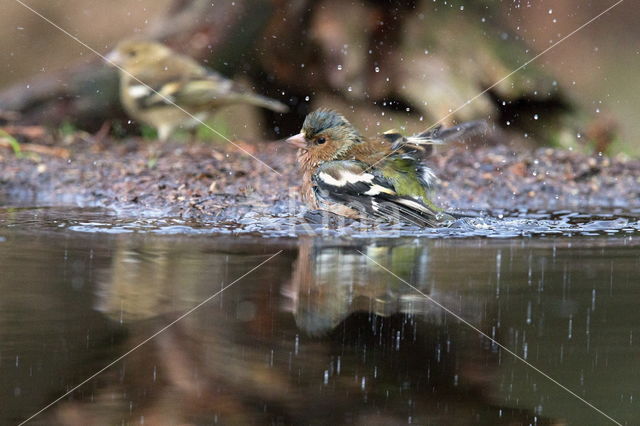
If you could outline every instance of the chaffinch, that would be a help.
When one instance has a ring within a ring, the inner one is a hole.
[[[278,101],[255,94],[217,73],[202,66],[191,58],[177,53],[162,44],[150,41],[128,40],[120,43],[106,58],[120,67],[120,95],[124,108],[130,116],[157,129],[159,138],[165,141],[176,127],[192,128],[210,116],[215,108],[232,104],[243,103],[259,106],[278,112],[286,112],[289,108]],[[189,116],[186,111],[194,117]]]
[[[354,218],[365,218],[404,222],[424,227],[440,226],[454,218],[435,205],[430,198],[437,179],[433,172],[423,162],[433,151],[432,145],[459,138],[486,129],[486,123],[480,121],[468,122],[444,130],[441,126],[407,138],[394,130],[372,138],[364,137],[343,115],[331,110],[321,109],[311,113],[306,117],[300,133],[287,139],[287,142],[299,148],[298,159],[303,176],[302,185],[303,198],[311,209],[326,210],[339,215]]]

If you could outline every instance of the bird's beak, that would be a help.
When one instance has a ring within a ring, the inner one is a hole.
[[[303,133],[302,132],[300,133],[290,137],[284,141],[290,144],[301,149],[307,149],[307,146],[306,139]]]
[[[116,50],[112,50],[112,51],[108,53],[105,57],[105,58],[109,65],[118,65],[120,64],[122,59],[122,55]]]

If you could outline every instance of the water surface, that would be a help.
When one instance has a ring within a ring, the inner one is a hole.
[[[426,295],[468,321],[623,424],[637,424],[640,382],[637,302],[640,298],[640,229],[635,212],[580,215],[570,212],[504,212],[504,218],[475,217],[448,229],[419,231],[400,227],[370,230],[355,224],[350,231],[336,230],[318,236],[297,224],[291,229],[273,225],[286,217],[223,224],[190,223],[173,217],[123,218],[102,210],[3,208],[0,213],[0,424],[17,424],[214,294],[210,301],[32,420],[32,424],[161,424],[172,423],[219,424],[614,424],[434,304]],[[275,254],[280,253],[240,280],[243,275]]]

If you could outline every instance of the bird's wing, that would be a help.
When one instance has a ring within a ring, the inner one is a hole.
[[[488,130],[488,126],[486,122],[482,120],[461,123],[453,127],[445,128],[439,125],[424,132],[394,141],[394,145],[398,147],[406,144],[419,146],[430,145],[436,145],[443,144],[451,140],[463,139],[474,135],[486,133]]]
[[[391,148],[391,152],[400,153],[400,154],[404,153],[409,154],[417,158],[425,159],[429,157],[433,154],[433,144],[429,143],[412,143],[409,138],[394,130],[386,132],[380,136],[385,142],[390,144]]]
[[[141,108],[147,108],[175,103],[180,106],[189,108],[208,105],[214,103],[218,100],[224,101],[228,97],[233,95],[234,82],[219,76],[213,77],[206,76],[190,76],[178,78],[170,78],[150,84],[142,84],[133,80],[127,89],[130,95]]]
[[[270,109],[277,112],[287,112],[287,106],[275,100],[255,94],[241,86],[237,85],[234,81],[226,78],[219,74],[211,72],[205,75],[194,75],[184,76],[178,79],[172,79],[150,86],[134,83],[128,89],[130,94],[141,108],[147,108],[171,104],[175,104],[187,110],[213,108],[219,106],[237,103],[245,103]]]
[[[375,169],[368,170],[368,164],[358,161],[350,160],[327,162],[320,166],[312,177],[315,194],[322,200],[343,204],[371,217],[408,223],[423,227],[434,227],[440,225],[443,220],[443,215],[425,204],[421,199],[407,196],[400,195],[392,180],[386,177],[379,171]]]
[[[197,78],[193,78],[183,81],[180,89],[174,95],[175,99],[178,104],[197,105],[206,105],[214,103],[224,103],[230,98],[234,97],[240,92],[233,81],[225,78],[217,74],[209,74],[204,77]]]
[[[392,152],[403,153],[409,154],[417,158],[425,159],[433,154],[433,145],[440,145],[452,140],[462,139],[479,134],[486,133],[488,129],[487,123],[481,120],[462,123],[456,126],[448,128],[444,128],[440,125],[434,127],[424,132],[410,136],[406,136],[395,130],[391,130],[380,135],[380,138],[390,145]]]

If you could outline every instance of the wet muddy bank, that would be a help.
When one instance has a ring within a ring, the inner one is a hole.
[[[160,215],[194,219],[238,219],[253,211],[279,216],[299,213],[299,176],[296,169],[295,152],[281,143],[241,143],[242,147],[265,164],[258,161],[232,145],[216,145],[201,143],[161,143],[135,140],[92,143],[86,140],[76,140],[64,147],[63,155],[28,153],[19,159],[8,149],[0,149],[0,195],[12,204],[44,205],[97,206],[113,209],[121,216]],[[441,180],[436,197],[438,204],[453,210],[529,210],[544,209],[548,211],[567,209],[595,212],[635,211],[640,208],[640,161],[600,156],[588,156],[580,153],[547,148],[534,151],[501,146],[476,148],[454,146],[442,149],[429,162]]]

